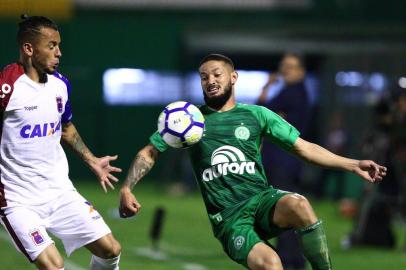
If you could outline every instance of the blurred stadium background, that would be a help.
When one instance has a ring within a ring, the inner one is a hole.
[[[241,75],[237,88],[239,101],[253,103],[266,79],[267,72],[275,70],[284,51],[298,52],[305,56],[311,95],[315,110],[310,137],[315,142],[322,143],[333,114],[340,113],[350,136],[350,148],[348,155],[360,158],[363,138],[373,126],[375,107],[383,100],[392,102],[392,97],[406,91],[406,1],[353,0],[198,0],[17,0],[0,0],[0,66],[18,60],[15,36],[20,13],[49,16],[59,24],[62,37],[62,63],[59,70],[71,80],[72,89],[73,120],[85,141],[96,154],[119,154],[119,159],[116,164],[126,170],[137,150],[147,143],[149,135],[156,129],[156,119],[163,106],[172,101],[186,99],[198,104],[202,102],[196,70],[199,60],[209,52],[225,53],[234,60]],[[102,194],[89,171],[68,149],[71,177],[80,191],[92,201],[102,213],[124,247],[122,269],[187,269],[192,270],[215,269],[240,269],[223,254],[219,245],[212,237],[202,202],[196,192],[182,192],[195,189],[187,162],[175,149],[165,153],[147,179],[135,189],[144,207],[137,219],[121,221],[116,216],[117,192]],[[351,231],[352,221],[347,217],[352,215],[353,208],[329,200],[329,194],[334,193],[335,182],[327,178],[326,199],[313,202],[318,213],[325,221],[335,269],[406,269],[406,226],[398,210],[393,221],[397,247],[390,249],[363,247],[342,249],[341,239]],[[167,211],[160,252],[151,252],[148,232],[155,207],[164,205]],[[2,269],[28,269],[23,257],[16,255],[1,230],[0,241]],[[357,201],[361,196],[364,188],[361,182],[348,175],[345,182],[345,197]],[[319,168],[307,166],[303,185],[311,199],[313,185],[320,172]],[[70,258],[70,269],[86,268],[89,256],[86,251],[79,251]]]

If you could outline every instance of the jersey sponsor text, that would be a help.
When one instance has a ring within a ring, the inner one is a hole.
[[[57,131],[61,129],[61,122],[59,121],[55,123],[49,123],[30,125],[26,125],[21,128],[20,133],[20,134],[22,138],[26,138],[43,137],[52,135]]]
[[[246,173],[251,174],[255,174],[255,162],[250,161],[246,161],[245,155],[238,148],[228,145],[216,149],[213,153],[211,159],[211,163],[212,167],[204,170],[202,176],[203,181],[210,181],[221,176],[225,176],[229,173],[242,175]]]

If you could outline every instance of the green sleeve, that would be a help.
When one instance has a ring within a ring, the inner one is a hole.
[[[295,127],[290,124],[276,113],[262,106],[256,106],[256,113],[258,118],[259,124],[262,130],[263,135],[268,138],[274,143],[286,150],[292,149],[293,145],[296,141],[300,134],[300,133]]]
[[[151,144],[155,146],[160,152],[163,152],[167,150],[169,146],[166,144],[162,137],[157,130],[156,132],[151,135],[149,139]]]

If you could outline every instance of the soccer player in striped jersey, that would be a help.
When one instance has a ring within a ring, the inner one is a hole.
[[[332,268],[322,221],[318,219],[309,202],[304,196],[292,192],[275,189],[268,184],[261,160],[260,147],[263,137],[268,138],[274,143],[302,159],[318,165],[354,172],[368,182],[379,182],[386,174],[386,168],[370,160],[356,160],[339,156],[317,145],[302,139],[296,129],[275,113],[261,106],[235,103],[234,89],[238,76],[233,63],[228,57],[218,54],[211,54],[204,58],[199,66],[199,70],[205,103],[200,109],[205,118],[205,132],[201,141],[188,149],[192,164],[215,236],[221,243],[224,250],[231,259],[250,269],[267,269],[278,270],[283,268],[277,253],[266,241],[286,230],[293,229],[298,233],[305,256],[315,270],[327,270]],[[157,132],[150,137],[150,143],[139,151],[130,167],[126,180],[120,191],[120,213],[122,217],[130,217],[137,213],[141,206],[132,192],[134,185],[151,170],[161,152],[165,151],[168,146]]]
[[[110,165],[110,161],[118,158],[109,156],[98,158],[87,148],[71,120],[72,116],[70,101],[71,90],[68,80],[56,71],[62,54],[60,48],[61,38],[56,24],[48,18],[37,16],[22,16],[17,35],[20,54],[19,62],[11,64],[0,70],[0,109],[1,117],[0,172],[0,212],[1,222],[13,241],[16,248],[40,269],[63,269],[64,262],[48,232],[61,239],[68,255],[78,248],[85,246],[93,255],[91,261],[91,269],[118,269],[119,258],[121,247],[100,215],[91,204],[77,192],[68,176],[68,164],[66,156],[60,143],[61,139],[70,146],[86,163],[95,174],[105,191],[117,180],[111,173],[122,171]]]

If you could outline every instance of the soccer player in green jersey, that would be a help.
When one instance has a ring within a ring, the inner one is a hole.
[[[350,171],[370,182],[379,182],[386,174],[386,168],[370,160],[355,160],[336,155],[317,145],[301,139],[297,130],[275,113],[261,106],[240,104],[235,101],[234,89],[238,76],[232,61],[224,55],[210,54],[203,59],[199,66],[199,70],[205,103],[200,109],[205,117],[205,134],[201,141],[188,149],[193,167],[212,226],[215,237],[221,242],[224,250],[230,258],[250,269],[267,269],[278,270],[283,268],[276,251],[266,241],[287,229],[294,229],[299,236],[303,251],[313,268],[323,270],[331,269],[330,258],[322,223],[317,217],[307,199],[299,194],[275,189],[269,185],[261,162],[260,145],[263,137],[269,138],[274,143],[302,159],[322,166]],[[138,152],[130,168],[125,182],[120,190],[120,217],[130,217],[137,213],[141,206],[132,193],[133,186],[151,170],[161,152],[165,151],[168,146],[157,132],[150,137],[150,143]]]

